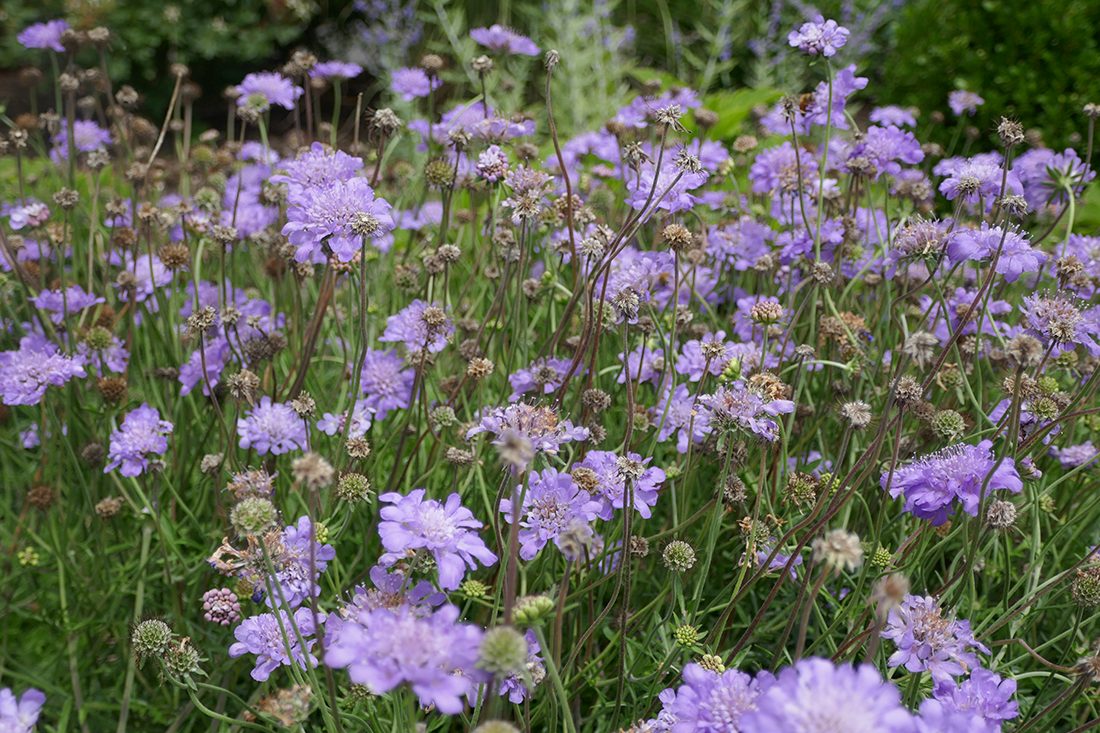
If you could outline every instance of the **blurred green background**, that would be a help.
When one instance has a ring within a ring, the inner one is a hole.
[[[844,0],[813,5],[794,0],[630,0],[580,3],[563,0],[493,3],[380,0],[184,0],[157,4],[122,0],[5,0],[0,9],[0,101],[16,108],[26,93],[17,82],[20,66],[45,63],[44,54],[22,50],[15,37],[29,23],[63,17],[79,30],[104,25],[115,34],[107,65],[116,84],[129,83],[146,95],[146,113],[155,119],[171,92],[166,66],[175,60],[188,64],[205,93],[199,111],[214,125],[224,115],[220,92],[253,71],[278,68],[295,48],[308,48],[319,57],[356,61],[368,70],[350,89],[367,94],[367,102],[388,83],[388,70],[415,62],[423,52],[435,52],[449,59],[460,82],[464,59],[456,58],[458,49],[474,52],[465,31],[495,22],[510,24],[542,45],[588,53],[581,42],[600,41],[608,54],[589,63],[611,63],[622,92],[657,74],[704,92],[734,92],[748,87],[798,93],[811,88],[821,74],[793,56],[785,38],[790,29],[820,12],[852,30],[848,44],[834,61],[857,64],[859,73],[872,79],[860,98],[864,103],[915,106],[921,111],[922,139],[948,138],[951,125],[924,129],[934,111],[947,112],[946,95],[955,88],[977,91],[987,102],[968,123],[989,143],[997,120],[1005,114],[1040,132],[1050,148],[1078,144],[1085,124],[1080,110],[1086,102],[1100,100],[1100,3],[1095,0],[886,0]],[[78,57],[80,65],[94,65],[97,58],[90,49]],[[532,83],[528,101],[537,101],[538,87]],[[587,120],[590,111],[581,109],[575,119]]]

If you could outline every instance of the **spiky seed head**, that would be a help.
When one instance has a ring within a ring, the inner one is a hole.
[[[931,420],[931,427],[934,434],[942,440],[949,442],[955,442],[964,435],[966,428],[965,420],[961,414],[954,410],[948,409],[937,411]]]
[[[476,666],[500,678],[515,674],[521,674],[525,668],[527,656],[527,642],[523,635],[511,626],[498,626],[486,632],[479,647],[479,660]]]
[[[239,534],[246,536],[255,536],[260,535],[275,526],[278,521],[278,511],[274,505],[269,499],[260,497],[249,497],[235,505],[230,513],[230,523]]]
[[[1079,605],[1085,608],[1094,608],[1100,605],[1100,567],[1078,569],[1071,587],[1071,594],[1074,601]]]
[[[173,643],[161,658],[166,671],[174,677],[179,678],[188,678],[200,671],[200,655],[197,649],[192,645],[189,636]]]
[[[675,629],[673,634],[674,638],[679,645],[685,647],[691,647],[696,645],[703,637],[697,628],[689,624],[684,624]]]
[[[97,515],[103,520],[107,520],[117,515],[122,507],[122,499],[118,497],[107,497],[96,504],[94,508]]]
[[[139,623],[132,628],[131,635],[131,646],[139,662],[150,657],[159,658],[166,654],[174,642],[174,634],[169,626],[163,621],[159,619],[149,619]]]
[[[823,537],[816,538],[812,543],[814,563],[825,562],[829,568],[838,570],[842,567],[847,567],[850,572],[859,568],[863,562],[863,550],[857,535],[842,529],[835,529],[830,531]]]
[[[674,571],[682,573],[692,568],[696,561],[696,554],[691,545],[686,542],[679,540],[674,540],[667,545],[662,554],[662,558],[665,566]]]

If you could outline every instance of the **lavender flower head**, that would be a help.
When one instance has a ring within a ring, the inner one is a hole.
[[[1012,227],[1006,229],[999,226],[992,227],[983,222],[980,229],[960,232],[947,246],[948,259],[954,264],[966,260],[983,261],[992,258],[1000,249],[1000,254],[994,269],[998,274],[1002,274],[1007,282],[1014,282],[1027,272],[1037,272],[1039,268],[1048,258],[1047,254],[1031,247],[1026,234]]]
[[[348,437],[363,437],[372,425],[373,406],[369,400],[359,399],[356,403],[351,418],[351,425],[347,432]],[[349,414],[344,410],[336,414],[326,412],[317,423],[317,428],[328,435],[343,435]]]
[[[270,397],[265,395],[257,406],[247,412],[245,418],[238,418],[237,431],[240,438],[239,445],[242,449],[255,448],[260,456],[269,453],[279,455],[296,449],[306,450],[308,446],[308,436],[305,422],[287,403],[273,403]]]
[[[551,407],[534,405],[524,402],[519,402],[503,408],[498,408],[481,418],[480,423],[465,433],[467,440],[480,433],[490,433],[499,436],[509,429],[530,442],[536,452],[541,452],[551,455],[557,455],[562,444],[572,441],[585,441],[589,436],[589,430],[584,427],[575,427],[569,419],[561,420],[557,412]],[[493,441],[494,445],[502,445],[499,437]]]
[[[112,143],[112,137],[109,131],[102,128],[94,121],[86,120],[75,120],[73,127],[73,141],[77,151],[87,153],[97,150],[101,150]],[[50,138],[54,147],[49,154],[56,164],[68,159],[68,129],[64,127]]]
[[[1092,444],[1092,440],[1088,440],[1083,443],[1065,448],[1051,447],[1050,454],[1059,460],[1063,468],[1069,469],[1093,463],[1100,454],[1100,450]]]
[[[269,554],[276,572],[273,580],[277,587],[267,594],[264,600],[269,607],[281,606],[285,602],[287,609],[295,609],[308,599],[319,595],[321,590],[317,579],[327,568],[328,562],[335,559],[335,549],[330,545],[317,542],[314,528],[308,516],[302,516],[296,525],[287,526],[280,535],[278,542],[270,543]],[[267,592],[265,579],[263,591]],[[309,573],[312,565],[313,573]]]
[[[37,405],[50,385],[61,387],[74,377],[86,377],[83,356],[69,356],[61,352],[57,345],[42,336],[32,334],[21,338],[19,350],[0,352],[0,402],[6,405]]]
[[[976,445],[956,445],[920,458],[912,463],[894,470],[892,477],[889,471],[882,473],[880,484],[894,498],[905,495],[904,510],[921,519],[930,519],[933,526],[942,525],[953,512],[953,502],[957,498],[968,515],[977,516],[983,483],[989,475],[988,491],[1005,490],[1015,493],[1022,491],[1022,481],[1011,458],[994,459],[991,440],[985,440]]]
[[[683,684],[674,691],[670,688],[661,693],[660,698],[664,706],[655,723],[672,733],[724,733],[743,730],[739,725],[743,714],[756,709],[759,696],[774,683],[774,679],[768,672],[761,672],[755,681],[746,673],[731,668],[721,673],[706,669],[695,663],[689,663],[683,669]]]
[[[969,710],[963,711],[953,709],[936,699],[925,699],[919,707],[919,715],[915,720],[917,733],[1000,733],[1000,727],[989,724],[977,713]]]
[[[522,513],[519,523],[522,528],[518,535],[521,545],[519,553],[522,559],[531,561],[550,540],[560,547],[562,533],[574,523],[587,524],[595,519],[600,508],[599,502],[593,501],[587,491],[582,491],[569,473],[559,473],[555,468],[548,468],[539,473],[532,472],[529,481],[529,487],[523,498]],[[523,490],[521,486],[515,489],[511,499],[501,500],[501,509],[510,525],[516,522],[515,507]]]
[[[18,231],[25,227],[36,228],[47,222],[50,215],[50,209],[43,203],[33,201],[24,206],[18,206],[11,209],[9,216],[9,225],[13,230]]]
[[[600,502],[599,517],[605,520],[612,520],[615,509],[624,509],[626,497],[626,480],[619,455],[609,451],[589,451],[583,461],[573,465],[574,478],[592,482],[591,488],[588,484],[581,486]],[[657,487],[666,480],[666,474],[661,468],[643,466],[653,458],[642,459],[639,454],[628,452],[626,457],[641,473],[632,479],[634,508],[645,518],[649,518],[658,498]],[[577,474],[579,468],[586,469],[589,473],[580,472],[580,479]]]
[[[390,410],[403,409],[409,406],[415,379],[415,370],[406,368],[403,360],[392,350],[368,350],[365,355],[360,385],[365,400],[374,411],[378,420],[383,420]]]
[[[240,85],[235,87],[238,94],[237,105],[241,107],[259,102],[261,106],[279,105],[288,110],[293,110],[296,101],[303,93],[302,88],[297,86],[289,79],[276,72],[260,72],[247,75]]]
[[[390,87],[390,91],[401,96],[404,101],[411,101],[418,98],[426,97],[443,83],[438,77],[429,77],[423,69],[405,67],[396,69],[392,73],[392,81]]]
[[[110,436],[108,457],[109,462],[104,469],[105,474],[118,467],[122,476],[133,477],[139,475],[149,468],[149,455],[163,455],[168,449],[167,435],[175,430],[172,423],[161,419],[158,411],[146,403],[125,415],[121,427]]]
[[[794,412],[795,404],[789,400],[771,400],[751,389],[743,382],[739,380],[732,383],[729,387],[723,386],[718,389],[715,394],[701,397],[699,402],[711,412],[715,423],[731,430],[736,429],[747,430],[768,441],[775,441],[778,437],[778,423],[762,415],[773,416]]]
[[[50,49],[59,53],[64,52],[64,47],[61,43],[62,34],[71,28],[65,20],[58,19],[47,22],[32,24],[18,34],[17,41],[27,49]]]
[[[513,54],[532,56],[537,56],[540,51],[539,47],[530,39],[498,24],[488,27],[477,28],[470,31],[470,36],[475,42],[492,50]]]
[[[971,632],[969,620],[957,621],[945,615],[937,599],[907,594],[899,607],[891,608],[885,628],[881,632],[882,638],[894,641],[898,647],[888,660],[888,667],[904,666],[910,672],[929,671],[936,682],[950,680],[952,676],[960,676],[981,667],[973,648],[989,654],[990,650],[980,643]]]
[[[438,571],[440,588],[448,591],[457,589],[461,583],[467,567],[475,569],[478,562],[487,567],[497,562],[497,556],[488,549],[476,531],[483,526],[468,509],[462,506],[460,496],[456,493],[450,494],[445,505],[437,500],[425,499],[425,489],[417,489],[404,496],[394,491],[378,496],[380,502],[393,504],[380,509],[381,520],[378,530],[384,548],[388,551],[379,561],[384,565],[391,565],[407,557],[418,549],[425,549],[434,557]]]
[[[363,69],[360,65],[352,63],[338,61],[333,61],[317,63],[309,72],[309,77],[331,80],[340,80],[354,78],[358,76],[362,73]]]
[[[463,699],[478,683],[488,681],[488,676],[476,668],[479,645],[484,632],[475,625],[458,623],[459,608],[446,604],[430,616],[423,616],[406,605],[393,610],[377,609],[341,626],[339,635],[326,650],[323,662],[331,668],[347,668],[351,682],[366,685],[374,694],[383,694],[407,681],[423,706],[434,705],[441,713],[452,715],[460,713],[464,706]]]
[[[78,285],[73,285],[65,291],[57,290],[43,290],[36,296],[28,299],[38,308],[50,312],[51,321],[56,324],[60,324],[66,315],[78,312],[83,309],[98,304],[107,302],[105,298],[86,292]]]
[[[572,366],[572,359],[557,359],[545,357],[534,360],[526,369],[519,369],[508,377],[513,390],[512,394],[508,397],[510,401],[517,401],[521,399],[523,394],[534,391],[539,394],[549,395],[559,389]],[[584,372],[583,368],[579,368],[576,373],[578,376]]]
[[[826,21],[822,15],[817,15],[813,21],[805,23],[797,30],[792,30],[788,36],[788,42],[791,47],[797,47],[802,52],[812,56],[820,54],[826,57],[832,57],[839,48],[845,45],[850,32],[847,28],[840,26],[832,19]]]
[[[949,678],[942,680],[934,686],[933,696],[949,709],[957,711],[970,711],[976,713],[983,720],[990,724],[991,729],[998,730],[1003,721],[1013,719],[1019,715],[1019,704],[1011,699],[1018,688],[1014,679],[1002,679],[1000,675],[986,669],[978,668],[972,670],[969,677],[960,684]]]
[[[505,152],[497,145],[491,145],[481,153],[475,166],[476,173],[490,182],[496,182],[502,180],[509,173],[508,158]]]
[[[895,125],[899,127],[916,127],[917,123],[916,117],[913,113],[912,108],[905,108],[895,105],[889,105],[881,107],[877,107],[872,110],[869,116],[870,121],[878,124],[887,125]]]
[[[383,336],[377,339],[381,342],[403,343],[410,352],[419,352],[426,349],[429,353],[438,353],[446,347],[455,330],[452,319],[435,303],[429,304],[418,298],[396,314],[387,318],[387,323]]]
[[[962,116],[965,114],[971,116],[976,113],[977,107],[984,104],[985,100],[975,93],[964,90],[957,90],[949,93],[948,98],[948,103],[951,110],[955,116]]]
[[[338,181],[347,181],[354,178],[363,167],[363,162],[361,158],[351,156],[339,150],[329,151],[319,142],[313,142],[309,150],[300,154],[296,160],[280,162],[279,167],[286,170],[285,174],[272,175],[269,180],[274,183],[286,184],[289,192],[301,193],[305,189],[311,188],[324,189]]]
[[[282,234],[287,235],[290,244],[296,247],[295,259],[299,262],[311,261],[326,248],[332,252],[340,262],[350,262],[362,247],[362,239],[365,235],[381,241],[396,226],[390,214],[392,206],[382,198],[375,198],[374,191],[365,178],[332,181],[326,186],[308,187],[288,192],[287,222],[282,229]]]
[[[274,670],[284,665],[296,664],[305,669],[307,664],[315,667],[318,661],[311,652],[316,640],[307,638],[315,634],[314,615],[309,608],[302,607],[296,610],[292,617],[283,609],[278,610],[279,618],[273,613],[265,613],[250,617],[234,630],[234,635],[238,642],[229,647],[229,656],[235,658],[248,654],[257,655],[256,665],[250,674],[255,681],[266,681]],[[294,629],[295,625],[307,644],[307,649],[303,650]],[[324,622],[325,614],[320,612],[317,620]],[[286,632],[285,639],[280,626],[280,620]]]
[[[804,659],[781,671],[773,683],[755,699],[756,709],[743,713],[740,719],[740,733],[834,733],[839,730],[848,733],[914,733],[915,725],[912,715],[902,706],[900,693],[894,685],[884,681],[876,668],[868,664],[855,667],[848,665],[835,665],[826,658]]]
[[[4,733],[28,733],[34,728],[46,699],[46,695],[42,691],[32,688],[25,690],[21,698],[17,698],[10,688],[2,688],[0,692],[0,730]]]
[[[539,655],[541,647],[533,630],[529,629],[523,634],[528,646],[526,669],[535,687],[545,679],[546,671],[542,663],[545,659]],[[510,702],[517,704],[521,703],[527,698],[529,691],[523,677],[516,675],[510,675],[499,680],[499,686],[497,694],[501,696],[507,695]]]
[[[1073,351],[1079,344],[1084,346],[1092,357],[1100,356],[1100,343],[1093,337],[1100,334],[1100,328],[1094,320],[1085,318],[1075,297],[1067,293],[1024,296],[1022,311],[1027,317],[1027,325],[1048,347],[1052,347],[1058,353]]]

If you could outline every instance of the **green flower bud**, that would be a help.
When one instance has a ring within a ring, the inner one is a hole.
[[[498,626],[486,632],[479,647],[479,660],[476,666],[498,677],[505,677],[516,674],[521,674],[525,668],[527,656],[527,642],[523,635],[511,626]]]

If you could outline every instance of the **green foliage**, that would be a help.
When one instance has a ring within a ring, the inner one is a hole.
[[[909,6],[897,31],[896,54],[884,68],[885,84],[879,100],[919,106],[923,111],[946,110],[947,94],[954,89],[968,89],[981,95],[987,102],[969,122],[990,135],[1001,115],[1014,117],[1042,130],[1047,144],[1058,149],[1073,141],[1072,134],[1084,130],[1083,104],[1100,99],[1100,4],[1086,0],[1053,0],[1039,4],[1021,0],[969,0],[947,3],[937,0],[923,0]]]

